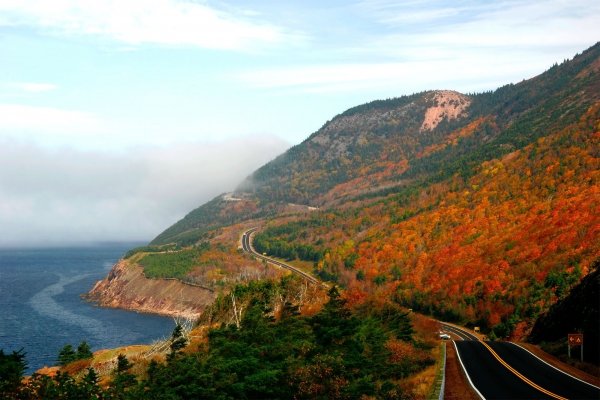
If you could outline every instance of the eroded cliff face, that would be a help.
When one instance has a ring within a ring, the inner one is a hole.
[[[169,316],[173,316],[197,319],[206,306],[212,302],[215,296],[212,291],[199,287],[188,285],[176,280],[158,279],[149,279],[144,276],[142,266],[130,263],[125,260],[120,260],[112,269],[105,279],[98,281],[85,298],[96,303],[101,306],[126,309]]]

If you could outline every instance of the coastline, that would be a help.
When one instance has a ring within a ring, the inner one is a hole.
[[[188,319],[197,319],[203,311],[214,299],[215,295],[212,290],[199,286],[187,284],[175,279],[149,279],[143,273],[143,268],[121,258],[112,268],[108,275],[104,279],[97,281],[92,290],[81,296],[86,300],[103,307],[126,309],[127,310],[164,316],[181,317]]]

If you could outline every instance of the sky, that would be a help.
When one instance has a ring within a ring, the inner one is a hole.
[[[485,91],[532,77],[593,45],[600,37],[600,3],[596,1],[445,1],[429,0],[295,1],[257,0],[242,1],[142,0],[0,0],[0,247],[72,245],[106,241],[148,241],[196,207],[219,194],[230,191],[252,171],[311,134],[336,115],[361,103],[435,89],[451,89],[466,93]]]

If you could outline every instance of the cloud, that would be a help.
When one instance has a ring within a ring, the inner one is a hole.
[[[438,52],[441,47],[450,50],[475,52],[490,49],[500,51],[525,49],[536,51],[568,47],[582,49],[595,43],[600,33],[600,3],[587,0],[575,0],[568,2],[553,0],[542,2],[518,1],[483,2],[473,1],[455,3],[449,6],[447,2],[437,1],[408,1],[394,2],[375,0],[361,2],[358,8],[372,18],[374,22],[387,27],[390,33],[377,37],[371,48],[374,53],[390,50],[389,55],[415,55],[414,47],[420,49],[419,54],[423,55],[433,48]],[[412,54],[402,54],[403,48],[412,49]]]
[[[166,136],[163,132],[156,129],[148,129],[140,128],[144,122],[135,121],[136,123],[87,111],[43,106],[34,106],[22,104],[6,104],[0,103],[0,141],[5,141],[34,143],[46,148],[75,148],[89,150],[113,150],[126,148],[140,143],[151,144],[171,143],[177,139],[177,135]]]
[[[59,108],[33,106],[18,104],[0,104],[0,134],[8,132],[48,132],[61,133],[65,134],[72,131],[81,132],[98,130],[102,123],[98,117],[91,113],[81,111],[58,109]]]
[[[406,24],[415,25],[427,23],[438,22],[447,18],[456,17],[466,10],[473,10],[473,4],[468,6],[460,5],[465,3],[452,2],[408,1],[367,0],[358,3],[355,7],[361,12],[369,16],[379,23],[394,26],[401,24]]]
[[[292,33],[272,24],[260,21],[246,10],[220,9],[197,2],[181,0],[129,0],[125,1],[113,0],[95,0],[82,2],[77,0],[46,1],[42,0],[24,0],[16,2],[11,0],[0,0],[0,26],[33,27],[44,33],[74,36],[82,35],[103,37],[119,42],[132,45],[153,44],[175,46],[192,46],[211,49],[244,50],[253,49],[266,45],[289,43],[299,39],[300,35]]]
[[[101,114],[74,109],[0,103],[0,142],[5,141],[35,144],[48,149],[74,148],[78,150],[123,152],[131,148],[142,146],[173,146],[181,142],[192,142],[202,138],[207,141],[216,142],[236,137],[248,131],[247,126],[242,124],[233,128],[215,116],[209,125],[206,118],[195,116],[189,119],[178,119],[164,110],[155,111],[154,114],[138,118],[107,112]]]
[[[475,90],[506,83],[509,76],[519,76],[520,66],[509,60],[500,60],[483,68],[480,60],[463,58],[431,62],[431,60],[388,63],[356,63],[249,71],[236,75],[237,79],[248,85],[260,88],[285,88],[309,93],[351,92],[376,89],[397,88],[396,92],[401,93],[413,92],[428,89],[455,89],[460,86],[465,90]]]
[[[517,1],[489,2],[466,1],[452,4],[436,0],[428,1],[411,0],[407,1],[367,0],[354,5],[355,13],[378,28],[363,30],[335,50],[342,61],[256,69],[238,73],[234,78],[250,87],[270,89],[279,88],[300,92],[341,93],[368,89],[381,90],[390,89],[397,93],[443,88],[467,91],[493,89],[500,85],[530,77],[594,44],[600,36],[600,3],[583,0],[536,2]]]
[[[8,246],[72,244],[99,241],[140,240],[148,241],[196,207],[219,194],[231,190],[254,169],[267,162],[283,151],[288,145],[279,139],[267,136],[257,136],[250,139],[240,139],[217,143],[192,143],[159,148],[143,148],[121,154],[65,150],[51,150],[32,145],[5,141],[0,144],[0,246]]]
[[[499,24],[516,26],[525,24],[528,29],[534,30],[549,23],[552,24],[558,20],[573,20],[590,18],[597,19],[597,12],[600,7],[597,2],[586,0],[575,0],[568,2],[560,0],[549,0],[542,2],[532,2],[528,0],[506,0],[490,2],[486,1],[469,0],[457,2],[449,2],[442,0],[409,0],[405,1],[389,0],[364,0],[355,4],[355,8],[358,12],[377,23],[391,27],[397,30],[404,30],[408,24],[413,32],[417,28],[421,31],[445,29],[472,23],[494,25]]]
[[[10,86],[26,92],[35,93],[46,92],[51,91],[57,89],[57,86],[53,84],[47,83],[24,82],[14,83],[8,85]]]

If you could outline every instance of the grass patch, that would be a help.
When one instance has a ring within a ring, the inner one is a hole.
[[[287,260],[283,258],[277,257],[267,254],[266,256],[273,260],[281,262],[296,268],[304,272],[314,276],[314,261],[305,261],[297,259],[293,260]],[[280,268],[282,267],[275,266],[275,268]],[[284,269],[288,271],[290,270]]]
[[[165,244],[167,245],[155,246],[143,246],[132,249],[127,252],[124,256],[125,259],[131,259],[135,256],[142,255],[148,253],[158,253],[163,252],[180,250],[179,246],[175,244]]]
[[[445,389],[442,385],[444,379],[446,356],[446,342],[440,343],[439,351],[439,355],[436,362],[435,367],[436,372],[435,377],[428,396],[428,399],[432,400],[436,400],[443,397],[443,393],[440,393]]]
[[[145,255],[139,260],[139,264],[144,268],[144,274],[149,278],[174,278],[181,279],[196,266],[199,265],[199,258],[201,254],[210,249],[209,243],[203,243],[199,247],[171,252],[159,253],[150,253]]]

